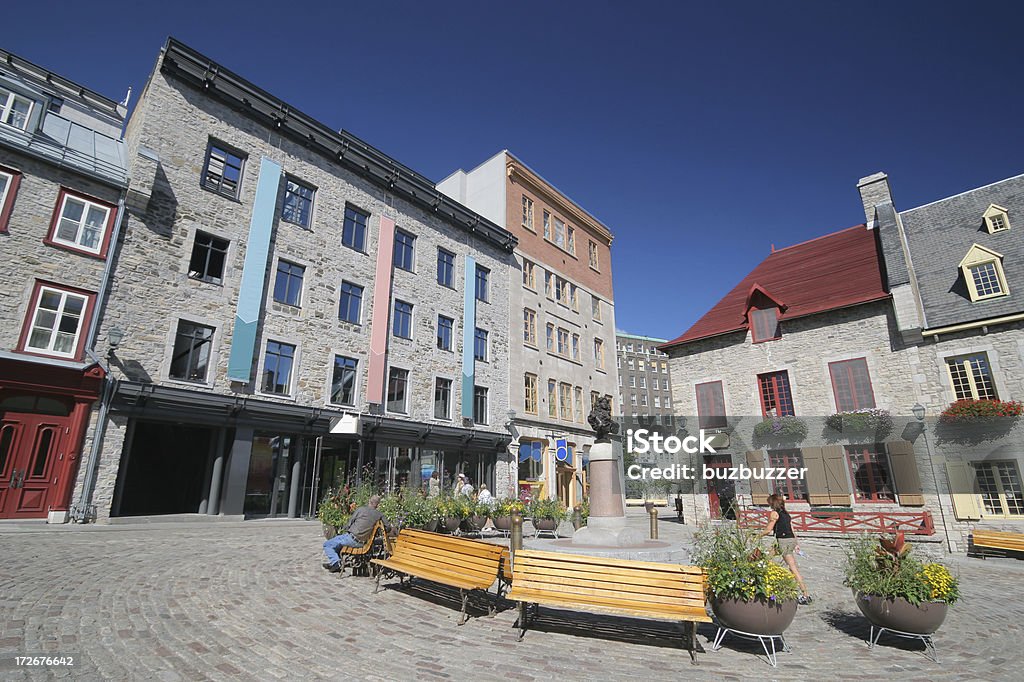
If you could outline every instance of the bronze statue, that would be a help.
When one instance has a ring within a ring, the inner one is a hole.
[[[588,422],[594,430],[596,434],[596,440],[607,442],[609,434],[613,435],[619,433],[619,424],[612,419],[610,399],[607,395],[597,399],[596,403],[588,418]]]

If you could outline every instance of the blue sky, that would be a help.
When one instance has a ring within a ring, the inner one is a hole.
[[[1024,96],[1019,86],[1024,49],[1018,35],[1024,4],[1008,2],[602,2],[474,2],[214,3],[32,2],[5,6],[2,47],[118,100],[130,85],[138,96],[166,36],[173,35],[333,128],[344,128],[436,181],[460,167],[468,169],[507,147],[612,229],[617,326],[632,333],[671,338],[685,330],[771,250],[863,222],[856,180],[881,169],[889,174],[898,209],[908,208],[1023,172]]]

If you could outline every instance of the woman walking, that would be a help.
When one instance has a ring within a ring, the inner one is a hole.
[[[774,536],[780,548],[782,557],[790,571],[797,580],[801,593],[797,603],[803,605],[810,604],[812,600],[797,566],[795,554],[797,546],[797,540],[792,528],[792,522],[791,517],[785,506],[784,498],[778,494],[773,494],[768,497],[768,503],[771,510],[768,522],[760,536],[764,537],[774,532]]]

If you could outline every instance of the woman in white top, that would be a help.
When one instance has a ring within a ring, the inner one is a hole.
[[[493,497],[485,484],[481,484],[477,499],[478,502],[484,504],[489,505],[493,502]]]

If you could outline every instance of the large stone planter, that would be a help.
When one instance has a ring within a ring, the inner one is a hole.
[[[720,623],[725,627],[741,632],[758,635],[781,635],[792,622],[798,609],[796,599],[778,602],[766,601],[743,601],[735,599],[723,599],[713,596],[710,600],[712,610]]]
[[[458,530],[462,522],[462,519],[458,517],[446,517],[443,521],[443,529],[449,533],[453,533]]]
[[[462,526],[467,532],[480,532],[486,523],[487,517],[485,516],[474,515],[464,520]]]
[[[429,532],[437,532],[440,523],[438,519],[435,518],[423,525],[423,530]]]
[[[944,602],[925,602],[915,607],[903,598],[883,597],[876,595],[866,595],[858,593],[856,597],[857,606],[867,619],[875,626],[910,634],[929,635],[933,633],[941,626],[948,612],[948,604]]]
[[[510,531],[512,524],[512,516],[498,516],[496,517],[492,517],[492,521],[495,528],[502,531]]]
[[[555,532],[559,524],[558,520],[550,519],[535,518],[533,521],[534,526],[537,531],[550,532]]]

